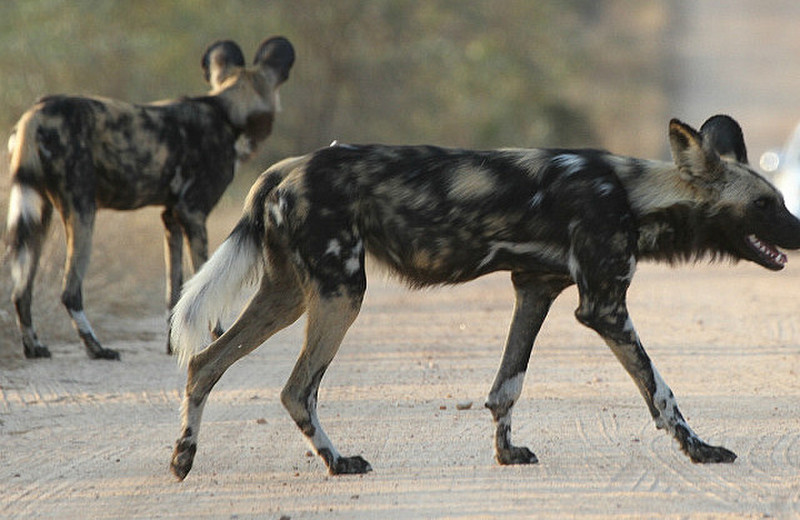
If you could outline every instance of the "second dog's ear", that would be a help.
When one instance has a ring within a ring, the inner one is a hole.
[[[282,83],[288,79],[290,70],[295,60],[295,52],[293,47],[289,40],[283,37],[272,37],[262,42],[257,51],[254,60],[254,65],[271,69],[276,73],[278,80],[278,84]]]
[[[237,68],[245,67],[245,61],[244,56],[239,46],[234,42],[230,40],[221,40],[210,45],[203,56],[201,63],[204,73],[205,80],[216,90]]]
[[[703,136],[691,127],[677,119],[671,119],[669,127],[669,133],[672,156],[682,175],[688,181],[713,181],[720,173],[720,158],[716,151],[705,145]]]
[[[726,115],[715,115],[708,119],[700,128],[700,132],[703,136],[704,142],[715,149],[716,152],[723,157],[729,158],[743,164],[748,164],[747,152],[741,127],[734,119]]]

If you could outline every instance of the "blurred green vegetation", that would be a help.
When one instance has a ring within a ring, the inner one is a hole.
[[[248,181],[269,163],[284,156],[303,153],[337,140],[344,142],[428,143],[479,148],[507,146],[599,146],[630,153],[651,154],[663,139],[667,60],[659,44],[669,27],[669,12],[663,3],[652,0],[503,0],[492,2],[453,0],[338,0],[330,3],[317,0],[258,1],[254,0],[113,1],[97,0],[26,0],[0,3],[0,126],[6,130],[38,96],[55,93],[90,93],[139,102],[204,93],[198,62],[207,45],[220,37],[233,39],[241,45],[249,61],[262,38],[280,33],[290,38],[297,50],[297,61],[290,80],[281,91],[284,109],[260,156],[249,166]],[[656,142],[638,125],[657,125]]]

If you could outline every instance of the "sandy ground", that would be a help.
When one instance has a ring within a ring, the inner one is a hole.
[[[678,451],[676,443],[655,428],[633,384],[599,337],[573,320],[576,292],[570,289],[557,300],[537,343],[521,401],[515,409],[514,439],[536,451],[541,463],[529,467],[500,467],[493,462],[491,418],[482,406],[497,367],[513,303],[508,275],[491,276],[460,287],[413,293],[381,277],[373,277],[363,310],[324,381],[320,395],[320,418],[342,453],[363,455],[375,469],[366,476],[329,477],[279,403],[278,395],[298,352],[303,330],[302,320],[229,370],[212,393],[206,410],[195,467],[182,484],[168,472],[168,462],[179,427],[179,406],[185,376],[163,352],[164,335],[161,315],[118,323],[130,329],[135,340],[109,344],[122,352],[123,362],[88,361],[77,342],[51,345],[55,357],[47,361],[25,362],[17,352],[0,355],[0,518],[321,518],[325,519],[424,518],[790,518],[800,516],[800,300],[797,296],[800,257],[793,256],[786,271],[773,274],[755,266],[641,267],[629,295],[629,306],[646,348],[677,396],[686,419],[706,441],[725,445],[740,455],[732,465],[694,465]],[[470,410],[456,409],[461,402],[472,402]]]

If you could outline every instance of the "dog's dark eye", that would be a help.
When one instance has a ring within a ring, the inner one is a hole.
[[[767,209],[771,207],[773,203],[772,199],[768,197],[762,197],[753,201],[753,205],[756,209],[763,210]]]

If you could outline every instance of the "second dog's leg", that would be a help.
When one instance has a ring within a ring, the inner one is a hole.
[[[165,240],[164,247],[166,270],[166,301],[168,312],[167,319],[169,323],[171,312],[180,297],[183,280],[182,258],[183,234],[181,226],[172,209],[168,208],[162,212],[162,218],[165,228]],[[166,350],[168,354],[172,355],[172,348],[169,336],[168,336]]]
[[[192,271],[196,273],[206,261],[208,257],[208,242],[206,226],[206,214],[200,211],[187,209],[184,205],[179,205],[176,209],[180,223],[183,228],[189,248]]]
[[[514,446],[511,442],[511,420],[512,408],[520,396],[524,379],[535,338],[554,299],[571,282],[558,278],[552,278],[512,275],[516,296],[515,309],[500,367],[485,406],[492,412],[496,429],[495,436],[495,455],[497,462],[504,465],[511,464],[530,464],[539,461],[534,453],[524,446]]]
[[[72,319],[75,328],[84,342],[88,356],[93,359],[104,359],[119,360],[121,355],[115,350],[103,348],[98,340],[88,319],[83,309],[82,292],[82,283],[88,267],[91,252],[94,217],[94,209],[90,211],[80,212],[76,211],[65,220],[65,227],[67,242],[67,258],[64,276],[62,300]]]
[[[189,249],[192,272],[196,273],[208,259],[208,240],[206,224],[207,214],[202,211],[189,209],[185,204],[179,204],[175,209],[180,223],[183,229]],[[212,329],[211,334],[214,339],[220,338],[224,331],[219,320]]]
[[[31,310],[33,294],[33,285],[39,262],[46,233],[48,229],[52,214],[52,204],[42,204],[42,215],[40,221],[26,222],[17,222],[9,237],[11,241],[10,260],[13,283],[12,299],[17,315],[17,320],[22,336],[24,354],[26,358],[48,358],[52,356],[47,346],[41,343],[34,329]]]

